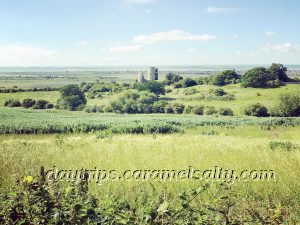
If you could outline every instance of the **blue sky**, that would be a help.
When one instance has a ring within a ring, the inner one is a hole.
[[[241,64],[268,64],[274,62],[280,62],[286,64],[299,64],[300,58],[300,18],[299,13],[300,1],[294,0],[39,0],[0,0],[0,66],[94,66],[117,65],[186,65]]]

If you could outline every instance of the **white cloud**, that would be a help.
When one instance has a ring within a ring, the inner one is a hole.
[[[156,0],[123,0],[123,3],[126,5],[140,5],[147,4],[151,4],[156,2]]]
[[[158,43],[162,42],[166,42],[185,41],[208,41],[213,40],[217,38],[216,36],[206,34],[200,35],[194,35],[188,32],[187,32],[180,30],[170,30],[172,31],[154,33],[147,35],[140,35],[133,37],[133,41],[137,43],[150,44]]]
[[[86,41],[81,41],[77,43],[79,46],[86,46],[90,44]]]
[[[214,7],[208,7],[207,10],[208,13],[216,14],[229,13],[238,12],[238,8],[230,8]]]
[[[265,35],[268,36],[272,36],[276,35],[276,33],[272,31],[269,31],[265,32]]]
[[[197,50],[193,48],[188,49],[189,52],[196,52]]]
[[[142,46],[140,45],[119,45],[121,46],[111,47],[107,49],[104,49],[104,51],[106,51],[110,53],[122,53],[133,52],[137,52],[141,50],[142,50]]]
[[[31,45],[25,44],[11,44],[7,45],[0,45],[0,61],[1,65],[8,66],[31,66],[44,64],[51,63],[55,58],[57,54],[58,53],[54,50],[50,50],[42,48],[35,47]]]
[[[289,43],[284,43],[282,44],[273,45],[271,44],[267,44],[262,47],[262,50],[266,52],[273,53],[271,52],[280,53],[284,53],[299,52],[300,50],[299,46]]]

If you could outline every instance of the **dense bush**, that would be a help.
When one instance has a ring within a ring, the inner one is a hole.
[[[163,82],[155,81],[148,81],[143,83],[142,83],[137,86],[137,89],[140,91],[148,91],[152,93],[153,93],[158,96],[159,95],[163,95],[165,94],[165,90]]]
[[[195,115],[203,115],[204,113],[204,111],[205,107],[203,106],[198,106],[194,108],[193,111]]]
[[[47,103],[45,108],[48,109],[53,109],[54,107],[55,106],[51,103]]]
[[[169,85],[170,85],[178,82],[183,79],[179,74],[169,73],[167,75],[166,73],[165,80],[168,86]]]
[[[269,115],[267,108],[263,105],[259,103],[255,103],[257,104],[250,105],[244,110],[244,114],[249,116],[264,117],[270,116]]]
[[[175,114],[182,114],[184,111],[185,106],[183,104],[175,103],[171,105],[173,106],[172,107]]]
[[[299,146],[298,145],[288,141],[284,142],[272,141],[270,142],[269,143],[269,147],[273,150],[281,149],[283,150],[290,151],[294,150],[299,149]]]
[[[37,100],[33,106],[31,107],[34,109],[46,109],[47,104],[49,104],[49,102],[45,100]],[[53,109],[53,104],[52,107]]]
[[[25,108],[29,108],[33,107],[33,106],[36,102],[36,101],[30,98],[26,98],[28,99],[24,99],[22,103],[22,106]]]
[[[279,100],[279,104],[273,109],[272,110],[272,116],[294,117],[296,117],[300,116],[300,96],[296,94],[288,93],[290,94],[285,94],[280,96]]]
[[[102,107],[94,105],[95,106],[86,106],[84,109],[85,112],[90,113],[102,113],[103,111]]]
[[[219,110],[219,114],[225,116],[233,116],[233,110],[229,108],[220,108]]]
[[[263,67],[257,67],[247,71],[241,80],[241,85],[244,87],[263,88],[274,88],[280,86],[281,84],[280,82],[275,75],[270,72],[270,71]]]
[[[23,104],[20,103],[20,101],[12,99],[8,100],[5,100],[4,102],[4,106],[7,107],[19,107]]]
[[[190,78],[186,78],[181,81],[179,82],[182,82],[182,86],[185,88],[186,87],[191,87],[197,85],[197,83],[194,79]]]
[[[76,85],[70,84],[72,85],[67,85],[63,87],[60,89],[61,97],[57,102],[57,107],[61,109],[65,109],[73,111],[82,109],[86,104],[86,99],[84,94],[77,85]]]
[[[268,70],[274,77],[280,81],[285,82],[287,82],[291,80],[287,75],[286,72],[287,72],[287,68],[285,67],[281,64],[279,64],[273,63],[268,69]]]
[[[217,89],[213,89],[209,90],[209,93],[213,94],[215,96],[223,96],[227,94],[222,88],[215,88]]]
[[[185,89],[184,92],[185,95],[192,95],[197,93],[198,91],[194,88],[187,88],[189,89]]]
[[[157,101],[158,97],[154,94],[147,91],[142,91],[140,92],[136,90],[128,90],[130,91],[126,91],[115,100],[112,101],[106,106],[105,111],[109,112],[124,113],[152,113],[153,109],[153,103]]]
[[[294,224],[297,219],[297,215],[287,213],[290,206],[286,207],[280,203],[276,204],[270,195],[266,198],[259,195],[259,204],[252,195],[241,200],[239,192],[233,189],[231,185],[224,182],[215,185],[207,184],[200,184],[195,188],[184,190],[172,197],[172,204],[168,203],[163,195],[157,189],[155,185],[151,185],[151,191],[143,191],[144,185],[141,189],[141,194],[132,201],[118,193],[111,192],[107,193],[100,193],[99,196],[93,195],[89,188],[89,182],[94,180],[90,177],[91,172],[83,169],[78,171],[78,183],[72,177],[68,185],[62,185],[58,178],[49,179],[45,171],[44,167],[41,167],[39,176],[34,176],[28,175],[23,178],[19,178],[15,185],[12,186],[10,190],[0,195],[0,214],[1,224],[55,224],[59,225],[63,224],[78,225],[82,224],[99,225],[144,224],[159,225],[176,224],[180,225],[197,224],[226,224],[230,225],[237,224]],[[218,135],[216,131],[212,130],[201,133],[204,135]],[[203,201],[196,198],[204,195],[210,196],[208,201]]]
[[[153,113],[165,113],[165,108],[167,104],[168,106],[168,102],[164,101],[158,101],[154,102],[154,103],[152,107]]]
[[[184,85],[180,82],[175,83],[173,84],[174,88],[182,88],[183,86]]]
[[[228,84],[235,83],[238,78],[239,80],[239,75],[233,70],[226,70],[218,74],[212,78],[212,84],[219,86],[223,86]]]
[[[207,106],[206,108],[205,106],[204,114],[207,115],[212,115],[218,113],[218,112],[214,106]]]

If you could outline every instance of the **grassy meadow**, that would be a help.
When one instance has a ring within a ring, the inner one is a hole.
[[[300,220],[300,169],[300,118],[273,117],[259,118],[244,115],[243,109],[251,104],[260,103],[271,109],[279,102],[279,96],[289,93],[300,95],[299,84],[289,84],[276,88],[265,89],[257,88],[242,88],[240,84],[232,84],[221,87],[225,92],[233,95],[234,99],[206,98],[216,86],[207,84],[184,88],[175,88],[168,85],[166,94],[159,97],[160,100],[192,106],[213,106],[217,108],[228,107],[233,110],[234,116],[208,115],[195,115],[191,113],[175,114],[160,113],[144,114],[92,113],[54,109],[39,110],[33,109],[3,107],[5,100],[12,99],[22,101],[27,98],[47,100],[55,105],[61,96],[59,91],[40,91],[32,92],[0,93],[0,191],[3,201],[1,207],[0,217],[6,218],[8,212],[30,212],[31,217],[25,221],[38,221],[43,218],[53,224],[60,224],[39,211],[50,204],[55,217],[57,212],[64,214],[68,221],[78,221],[71,224],[98,224],[101,218],[101,224],[297,224]],[[149,179],[143,180],[103,180],[100,185],[93,181],[88,183],[88,192],[81,183],[76,185],[66,181],[54,182],[43,180],[42,166],[47,171],[55,168],[64,170],[97,169],[117,171],[120,176],[127,170],[185,170],[191,167],[200,171],[212,170],[216,167],[235,171],[238,177],[242,170],[273,171],[276,179],[264,180],[249,179],[246,181],[235,179],[212,180],[183,179],[166,181]],[[99,97],[87,98],[87,106],[104,106],[122,95],[122,92],[105,92]],[[85,217],[87,210],[92,210],[97,217]]]

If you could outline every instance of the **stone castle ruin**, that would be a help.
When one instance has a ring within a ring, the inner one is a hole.
[[[153,67],[149,67],[147,73],[147,78],[145,78],[144,73],[144,71],[140,71],[138,75],[138,82],[141,83],[142,83],[153,80],[158,80],[158,68]]]

